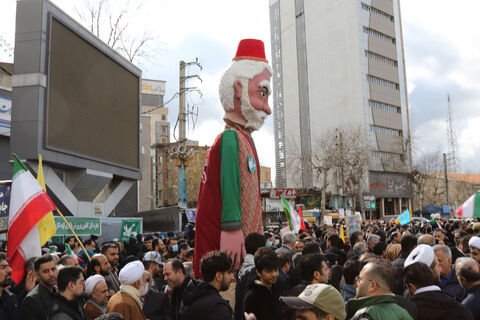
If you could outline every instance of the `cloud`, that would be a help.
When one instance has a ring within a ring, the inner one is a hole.
[[[480,101],[480,35],[472,30],[472,21],[476,21],[475,14],[480,8],[478,1],[463,1],[461,6],[452,9],[451,3],[445,0],[427,0],[402,2],[402,13],[410,110],[411,128],[416,139],[417,147],[424,151],[435,151],[448,152],[447,119],[448,119],[447,94],[450,93],[452,110],[458,145],[458,155],[461,159],[462,169],[473,172],[480,172],[477,159],[480,154],[480,146],[474,137],[479,135]],[[426,15],[426,11],[433,14]]]

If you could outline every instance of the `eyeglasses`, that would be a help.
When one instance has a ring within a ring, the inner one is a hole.
[[[370,282],[374,282],[379,289],[380,287],[376,281],[374,280],[372,280],[364,279],[359,276],[356,277],[356,282],[357,284],[363,280]]]

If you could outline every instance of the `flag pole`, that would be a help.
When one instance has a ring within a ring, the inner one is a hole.
[[[56,210],[58,214],[59,214],[74,236],[79,243],[82,249],[89,261],[91,261],[91,258],[87,251],[82,242],[77,235],[70,224],[65,217],[60,211],[58,208]]]

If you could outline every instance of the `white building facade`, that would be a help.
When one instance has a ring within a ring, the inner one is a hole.
[[[320,187],[314,177],[311,161],[302,160],[301,179],[294,179],[298,174],[288,166],[291,150],[296,149],[302,156],[312,154],[316,139],[326,130],[348,126],[361,128],[368,148],[368,175],[364,195],[376,197],[376,204],[371,218],[401,213],[406,207],[411,194],[407,177],[410,164],[409,143],[410,139],[407,92],[405,75],[402,32],[399,0],[270,0],[270,7],[273,77],[274,126],[276,161],[276,187]]]

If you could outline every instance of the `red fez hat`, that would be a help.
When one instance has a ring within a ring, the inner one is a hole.
[[[264,45],[263,41],[255,39],[244,39],[240,41],[235,57],[234,56],[233,60],[244,60],[244,59],[268,62],[266,59]]]

